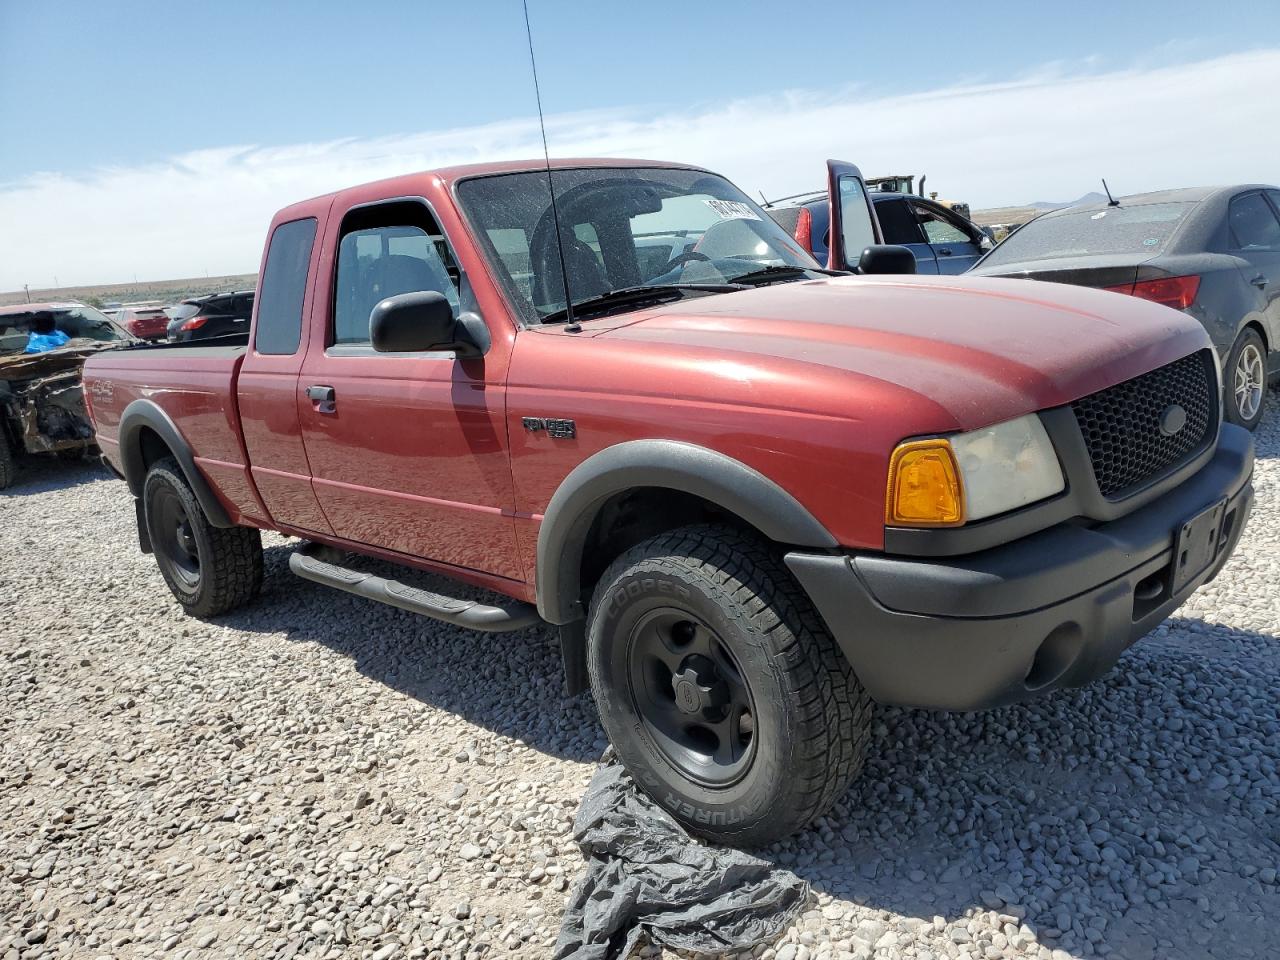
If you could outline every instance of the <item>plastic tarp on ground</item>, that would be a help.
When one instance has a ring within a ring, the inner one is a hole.
[[[566,907],[554,957],[558,960],[622,960],[643,938],[674,949],[714,953],[746,949],[777,939],[793,921],[809,899],[808,884],[790,872],[757,857],[735,849],[706,845],[692,838],[667,812],[638,790],[617,760],[602,765],[593,778],[575,820],[575,837],[587,861],[587,869],[574,888]]]

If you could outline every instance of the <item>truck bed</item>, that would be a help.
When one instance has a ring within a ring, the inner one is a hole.
[[[243,356],[247,350],[248,333],[206,340],[200,340],[177,342],[141,342],[116,351],[119,356],[132,358],[141,362],[140,358],[148,358],[180,352],[183,357],[218,357],[233,358]]]
[[[235,509],[236,494],[228,495],[225,486],[239,492],[246,469],[234,388],[247,347],[247,342],[196,342],[143,345],[101,353],[90,358],[83,371],[85,392],[104,456],[118,470],[122,469],[119,432],[122,415],[132,402],[145,398],[162,412],[193,453],[197,466],[229,508]]]

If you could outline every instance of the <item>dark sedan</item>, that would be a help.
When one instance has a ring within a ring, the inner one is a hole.
[[[1252,430],[1261,420],[1265,386],[1280,370],[1280,188],[1264,185],[1239,185],[1226,187],[1180,189],[1123,197],[1118,202],[1072,207],[1047,213],[1022,227],[975,264],[969,275],[1020,277],[1098,287],[1148,299],[1178,309],[1200,320],[1213,339],[1223,365],[1225,418]]]

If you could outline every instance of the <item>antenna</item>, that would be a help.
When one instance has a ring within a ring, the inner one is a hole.
[[[565,298],[566,330],[575,325],[563,242],[557,206],[542,105],[528,7],[528,0],[522,0],[530,58],[546,166],[546,174],[550,197],[558,253],[560,261],[562,285]]]
[[[1101,181],[1108,199],[1108,206],[1117,207],[1120,205],[1118,200],[1113,198],[1104,177]]]

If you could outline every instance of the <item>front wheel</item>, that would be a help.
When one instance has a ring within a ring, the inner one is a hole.
[[[170,590],[186,612],[198,617],[214,616],[250,602],[258,594],[263,576],[263,560],[260,536],[257,530],[241,527],[221,528],[211,525],[174,458],[165,458],[152,465],[144,482],[143,498],[147,528],[159,569]]]
[[[871,702],[807,598],[767,545],[726,528],[698,525],[663,534],[635,546],[612,564],[595,589],[588,627],[588,658],[593,692],[603,724],[621,760],[643,788],[692,831],[721,842],[753,847],[786,837],[829,809],[861,768],[869,739]]]
[[[1266,347],[1260,335],[1253,328],[1246,328],[1238,337],[1229,354],[1224,378],[1225,406],[1224,414],[1227,420],[1250,430],[1256,429],[1262,417],[1267,383]]]

